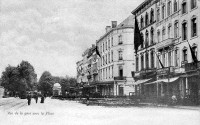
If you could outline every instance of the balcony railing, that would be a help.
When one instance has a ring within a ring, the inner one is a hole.
[[[118,76],[113,78],[115,79],[113,80],[126,80],[126,77],[122,76]]]
[[[157,46],[157,49],[166,47],[167,46],[171,45],[175,43],[174,40],[174,38],[169,38],[167,39],[166,39],[158,43],[157,42],[156,48]]]

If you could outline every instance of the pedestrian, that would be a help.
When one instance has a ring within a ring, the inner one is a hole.
[[[31,94],[29,92],[27,96],[28,104],[29,106],[31,103]]]
[[[38,99],[38,95],[39,94],[35,93],[35,100],[37,104]]]
[[[41,102],[39,103],[44,103],[44,95],[41,95]]]
[[[89,93],[86,98],[87,102],[86,101],[88,107],[89,103]]]

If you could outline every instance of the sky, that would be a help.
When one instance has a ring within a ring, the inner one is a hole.
[[[111,21],[118,21],[118,24],[128,17],[135,8],[145,0],[0,0],[0,73],[3,72],[8,65],[17,66],[23,60],[28,61],[33,66],[39,78],[44,71],[49,71],[54,76],[69,76],[76,77],[76,62],[82,59],[82,53],[99,39],[105,32],[105,28],[107,25],[111,25]]]

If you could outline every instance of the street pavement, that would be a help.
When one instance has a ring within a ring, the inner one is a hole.
[[[0,124],[3,125],[47,125],[45,124],[52,125],[150,125],[194,125],[200,125],[200,110],[191,109],[186,107],[184,108],[174,108],[156,107],[158,108],[152,107],[116,107],[94,106],[88,106],[75,101],[61,100],[46,98],[44,103],[40,103],[40,98],[37,104],[33,98],[31,102],[31,105],[27,105],[27,99],[11,98],[4,98],[0,100]]]

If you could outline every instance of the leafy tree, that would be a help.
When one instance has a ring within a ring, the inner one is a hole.
[[[1,77],[2,81],[2,86],[8,90],[8,91],[13,92],[24,92],[28,90],[32,90],[34,83],[37,82],[37,75],[36,75],[33,67],[30,63],[26,61],[22,61],[17,67],[10,66],[6,67],[4,72],[3,72]]]
[[[54,81],[52,75],[51,76],[50,72],[46,71],[44,72],[43,72],[42,76],[40,78],[38,86],[39,86],[39,90],[44,94],[48,94],[52,95],[53,91],[53,87]]]

